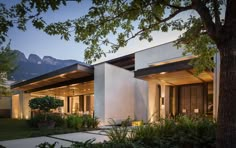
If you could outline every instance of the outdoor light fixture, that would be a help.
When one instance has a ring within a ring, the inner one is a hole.
[[[161,75],[166,74],[166,72],[162,72],[159,74],[163,74]]]
[[[194,109],[194,113],[199,113],[199,109]]]

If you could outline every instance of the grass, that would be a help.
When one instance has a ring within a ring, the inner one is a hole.
[[[30,137],[33,131],[35,131],[35,129],[30,128],[27,124],[26,120],[9,119],[1,119],[0,117],[0,141],[5,140],[16,139],[21,138],[25,138]]]
[[[78,129],[73,129],[64,127],[51,129],[42,129],[32,128],[28,126],[27,121],[28,120],[24,120],[10,119],[0,118],[0,141],[17,139],[24,138],[35,137],[52,135],[57,134],[61,134],[77,132],[91,130],[91,129],[84,128]]]

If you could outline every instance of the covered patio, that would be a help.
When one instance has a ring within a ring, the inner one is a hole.
[[[184,60],[186,61],[175,62],[146,68],[135,71],[135,77],[144,80],[148,82],[148,98],[149,110],[148,115],[150,119],[155,120],[159,118],[164,118],[181,114],[191,115],[198,114],[205,114],[209,116],[213,115],[213,71],[205,71],[198,75],[194,75],[194,70],[192,66],[188,64],[190,60]]]
[[[30,118],[32,113],[28,105],[29,100],[36,97],[46,96],[46,95],[55,97],[64,101],[64,105],[65,106],[53,111],[56,112],[69,114],[73,113],[80,114],[93,114],[94,110],[94,70],[93,66],[87,65],[83,63],[79,63],[51,72],[45,74],[25,81],[14,84],[10,87],[14,90],[17,90],[16,94],[12,96],[12,118]]]

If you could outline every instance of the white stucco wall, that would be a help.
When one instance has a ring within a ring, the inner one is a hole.
[[[135,96],[134,101],[135,99],[134,108],[134,119],[137,120],[144,120],[142,121],[147,122],[148,120],[148,109],[149,111],[148,104],[148,82],[146,81],[134,78],[135,83],[134,90],[135,91],[134,98]]]
[[[98,64],[100,65],[96,65],[94,71],[94,98],[95,96],[94,103],[94,113],[96,117],[98,117],[101,122],[104,122],[105,120],[105,64]]]
[[[95,96],[94,102],[95,110],[95,116],[99,118],[102,122],[102,124],[107,124],[113,119],[118,123],[128,118],[128,115],[132,119],[138,120],[142,120],[147,121],[147,83],[142,80],[135,79],[133,72],[105,63],[103,63],[95,66],[95,78],[94,82],[95,86],[95,92],[94,96]]]
[[[219,97],[220,81],[220,54],[218,54],[220,53],[216,54],[215,59],[214,58],[216,65],[214,71],[213,89],[213,117],[217,119],[218,111]]]
[[[158,118],[159,114],[158,108],[159,102],[158,103],[159,99],[158,97],[159,95],[159,91],[158,93],[157,88],[158,84],[154,81],[148,81],[148,100],[147,98],[148,102],[148,120],[153,121],[154,121]]]
[[[151,48],[136,52],[135,55],[135,70],[146,68],[153,64],[157,64],[161,62],[167,62],[172,60],[174,61],[185,58],[187,59],[193,57],[190,55],[183,57],[182,52],[183,54],[183,49],[177,49],[177,47],[172,45],[174,45],[174,43],[172,42],[169,43],[168,43],[157,46]]]
[[[20,116],[20,110],[21,112],[20,107],[20,105],[19,94],[15,94],[17,95],[13,95],[12,98],[12,118],[19,118]]]
[[[109,120],[110,118],[114,119],[118,122],[124,120],[130,116],[131,119],[134,119],[134,76],[133,72],[108,64],[105,64],[105,116],[106,120]]]

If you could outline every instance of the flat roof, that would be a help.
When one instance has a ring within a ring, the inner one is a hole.
[[[24,91],[37,90],[37,88],[40,88],[53,85],[58,83],[62,83],[63,82],[68,81],[71,83],[76,79],[78,83],[78,78],[80,83],[82,78],[91,77],[93,77],[94,71],[94,66],[90,65],[80,62],[77,63],[57,70],[38,76],[21,82],[15,83],[11,85],[11,89],[20,90]],[[84,79],[87,80],[89,79]]]
[[[210,71],[204,71],[198,75],[194,75],[194,71],[195,72],[192,65],[189,65],[190,60],[184,60],[186,61],[182,61],[155,66],[142,69],[136,70],[134,74],[136,78],[138,78],[146,80],[157,80],[167,85],[183,85],[188,84],[199,83],[212,82],[213,80],[213,73]]]
[[[186,61],[182,61],[171,63],[166,64],[162,65],[149,67],[141,69],[136,70],[134,74],[136,78],[140,78],[153,74],[164,72],[172,72],[182,70],[188,69],[192,69],[194,67],[191,65],[189,65],[190,60],[184,60]]]

